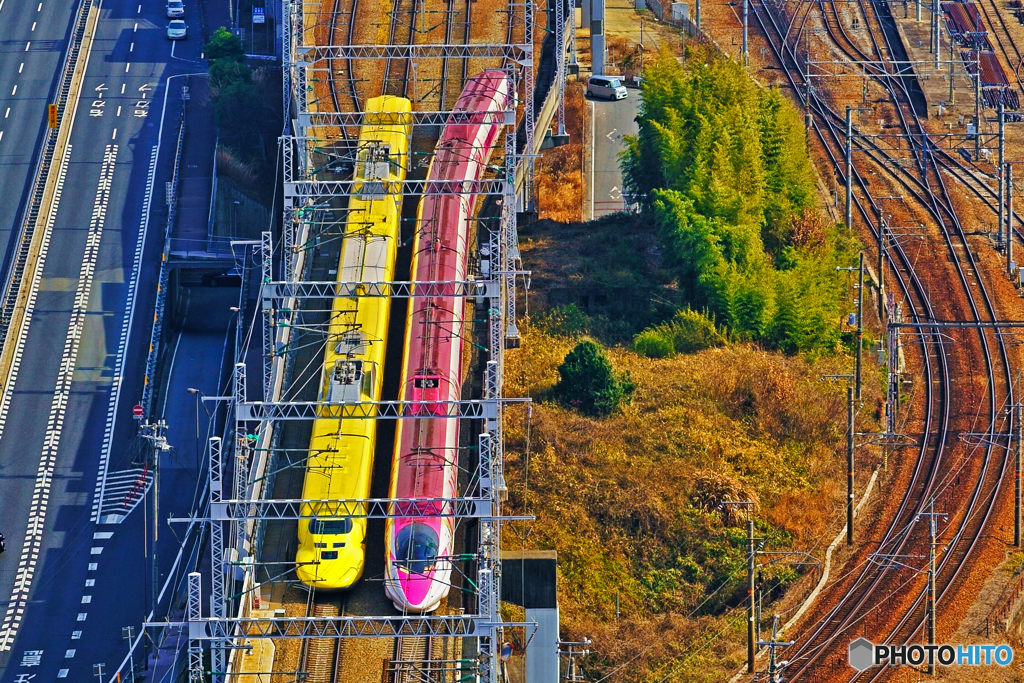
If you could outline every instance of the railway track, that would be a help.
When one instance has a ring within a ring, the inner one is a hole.
[[[978,5],[990,28],[989,35],[995,38],[999,48],[1011,69],[1024,95],[1024,87],[1020,71],[1024,55],[1016,44],[1002,14],[999,10],[996,0],[978,0]],[[998,31],[998,27],[1002,27],[1002,32]],[[1001,35],[1005,36],[1005,41]]]
[[[921,179],[899,179],[936,220],[955,267],[974,320],[996,320],[994,308],[982,281],[976,277],[977,265],[956,216],[942,173],[949,170],[930,148],[926,136],[916,150]],[[888,571],[882,566],[870,565],[863,567],[847,596],[839,601],[833,610],[787,654],[793,668],[787,678],[793,681],[810,672],[814,664],[834,654],[833,641],[860,621],[859,614],[872,596],[877,604]],[[941,589],[940,600],[955,586],[965,559],[977,545],[981,532],[992,513],[1007,461],[1005,454],[1001,462],[987,447],[975,486],[938,570]],[[938,480],[949,424],[947,399],[934,446],[928,451],[923,440],[911,482],[880,547],[889,552],[899,553],[914,546],[911,539],[912,519],[929,497],[948,489],[949,482]],[[784,31],[770,11],[755,8],[755,16],[794,89],[799,91],[800,60],[784,38],[792,33],[793,19]],[[837,113],[813,94],[815,114],[821,123],[815,129],[833,163],[839,168],[842,160],[838,152],[843,141]],[[897,270],[897,279],[916,317],[923,310],[934,318],[917,275],[899,244],[893,249],[906,277]],[[925,132],[914,114],[903,79],[873,73],[890,94],[905,131]],[[982,333],[979,340],[985,359],[988,388],[989,432],[993,432],[998,418],[995,373],[989,339]],[[820,3],[826,29],[853,60],[868,58],[845,33],[841,21],[832,26],[825,15],[825,3]],[[923,624],[913,617],[920,600],[916,601],[890,633],[890,638],[899,640],[901,635],[913,636]],[[1011,400],[1010,372],[1006,350],[1000,337],[995,343],[1007,400]],[[936,360],[944,379],[939,388],[948,393],[949,365],[943,351]],[[872,206],[870,214],[859,200],[857,209],[871,229],[878,206]],[[926,435],[931,433],[935,396],[927,396]],[[931,387],[931,354],[926,346],[922,349],[929,391]],[[888,155],[870,142],[861,147],[874,147],[873,154],[885,162]],[[928,470],[923,487],[918,495],[913,494],[924,469]],[[859,175],[855,178],[872,204],[866,184]],[[962,248],[968,261],[966,270],[956,251]],[[796,43],[806,21],[805,15],[795,36]],[[880,670],[872,680],[888,675]],[[881,601],[889,600],[894,593],[889,592]],[[976,282],[968,279],[967,268]],[[882,54],[875,41],[875,53]],[[982,300],[982,312],[975,299]]]
[[[339,676],[342,657],[343,638],[335,637],[333,638],[318,638],[303,640],[299,660],[299,670],[305,674],[305,683],[342,683]],[[344,615],[344,599],[341,595],[317,596],[314,591],[310,591],[307,607],[307,617],[339,617]]]
[[[395,0],[391,13],[388,41],[390,45],[414,45],[416,15],[424,0]],[[408,96],[409,84],[409,78],[412,66],[412,59],[385,59],[382,92],[386,94],[402,97]]]
[[[330,60],[330,76],[328,80],[332,102],[336,112],[349,111],[361,111],[359,94],[357,90],[353,59]],[[359,0],[334,0],[329,29],[332,45],[352,45],[355,41],[355,29],[359,8]],[[340,89],[344,92],[340,93],[336,77],[343,74],[345,86]],[[339,19],[342,15],[347,17],[344,28],[339,25]],[[343,104],[349,105],[343,109]],[[347,3],[348,9],[343,8]]]

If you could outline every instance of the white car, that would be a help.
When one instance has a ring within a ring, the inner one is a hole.
[[[186,23],[182,20],[173,20],[168,24],[167,31],[167,38],[171,40],[183,40],[187,38],[187,28]]]
[[[166,12],[167,18],[175,18],[184,16],[183,0],[168,0],[167,5]]]

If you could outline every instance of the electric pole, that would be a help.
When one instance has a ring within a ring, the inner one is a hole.
[[[782,675],[786,666],[788,665],[788,661],[776,662],[776,647],[788,647],[793,645],[795,641],[778,641],[778,627],[779,615],[773,615],[772,637],[770,641],[758,641],[758,646],[765,646],[769,648],[769,660],[768,679],[769,683],[782,683],[783,680]]]
[[[1014,546],[1020,548],[1021,544],[1022,466],[1022,458],[1024,447],[1024,415],[1024,403],[1019,403],[1015,406],[1017,411],[1017,446],[1015,450],[1015,485],[1014,508]],[[1020,372],[1018,378],[1018,386],[1020,386]]]
[[[929,549],[927,575],[928,576],[927,599],[928,622],[927,626],[928,644],[934,647],[936,638],[936,576],[935,565],[937,545],[937,529],[936,518],[941,517],[945,519],[946,515],[942,513],[935,513],[933,507],[935,501],[931,500],[929,504],[927,513],[919,513],[917,517],[929,517]],[[935,671],[934,655],[928,665],[928,673],[933,675]]]
[[[847,228],[852,230],[852,114],[853,108],[847,105],[846,110],[846,147],[845,152],[846,160],[846,220]]]
[[[864,255],[862,250],[859,256],[857,323],[856,375],[855,381],[856,387],[856,398],[859,402],[862,397],[862,362],[863,340],[863,313],[864,291]]]
[[[747,649],[748,673],[754,673],[755,661],[755,598],[754,591],[755,563],[756,557],[754,543],[754,528],[753,509],[751,508],[747,523],[748,559],[748,575],[747,579],[748,589],[748,606]]]
[[[1006,252],[1007,258],[1006,263],[1007,271],[1012,277],[1013,265],[1013,226],[1014,222],[1013,209],[1013,176],[1012,172],[1013,164],[1006,164],[1006,183],[1007,205],[1007,226],[1006,233],[1007,237],[1006,248]]]
[[[1005,146],[1004,142],[1005,124],[1005,116],[1003,104],[1000,102],[998,114],[998,149],[997,178],[998,182],[997,199],[998,206],[997,215],[998,224],[997,233],[997,241],[1002,242],[1004,233],[1005,185],[1004,175],[1005,173]]]
[[[854,452],[855,428],[854,389],[851,385],[847,387],[848,410],[847,421],[847,546],[853,546],[854,496]]]

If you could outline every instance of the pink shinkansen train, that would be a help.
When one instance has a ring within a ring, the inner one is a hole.
[[[503,126],[471,115],[466,122],[449,120],[439,140],[426,178],[427,188],[419,209],[411,277],[416,282],[461,281],[466,280],[469,233],[476,198],[472,188],[483,176],[490,151]],[[463,329],[465,301],[462,297],[411,298],[407,320],[400,400],[413,402],[408,411],[411,415],[446,414],[446,407],[418,402],[460,400],[463,375]],[[387,519],[385,592],[400,611],[433,612],[450,589],[455,521],[450,508],[440,509],[436,503],[425,503],[408,508],[422,515]],[[402,499],[448,499],[456,497],[459,422],[457,418],[431,417],[398,420],[389,496]],[[454,111],[467,113],[509,110],[512,97],[505,72],[489,69],[468,80]]]

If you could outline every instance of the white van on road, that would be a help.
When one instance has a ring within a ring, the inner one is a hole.
[[[595,98],[605,98],[611,100],[625,99],[628,94],[626,88],[618,77],[594,75],[588,79],[587,92],[588,95]]]

